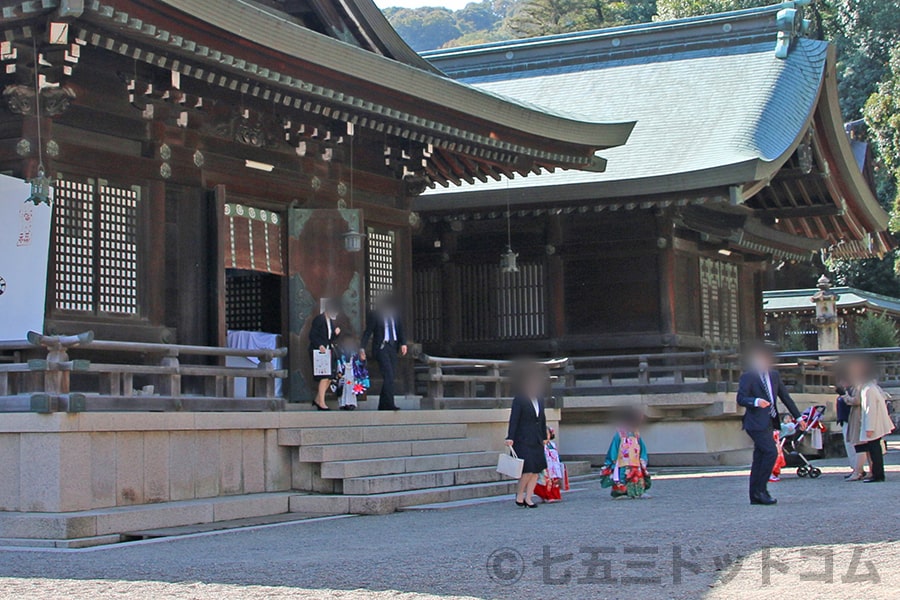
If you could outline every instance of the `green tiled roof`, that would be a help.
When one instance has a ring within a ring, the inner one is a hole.
[[[825,73],[828,42],[800,38],[786,59],[775,58],[774,10],[763,11],[745,11],[706,18],[535,40],[509,43],[505,54],[503,44],[435,52],[426,55],[434,64],[466,82],[485,90],[563,112],[572,112],[600,122],[638,120],[627,145],[602,152],[608,163],[605,173],[561,171],[510,181],[509,189],[553,188],[553,198],[570,199],[621,196],[623,185],[630,184],[629,193],[645,194],[741,184],[762,178],[780,166],[806,128],[812,116]],[[506,189],[507,183],[490,181],[448,190],[431,190],[418,203],[423,210],[437,194],[453,194],[455,206],[466,206],[471,197]],[[713,22],[721,38],[706,44],[690,32],[700,25],[709,28]],[[750,12],[760,25],[756,31],[737,31]],[[643,36],[648,41],[626,52],[626,41]],[[610,37],[623,40],[619,52],[610,51]],[[730,18],[736,28],[731,40],[722,39],[722,31],[732,31]],[[505,58],[517,64],[506,68]]]
[[[834,287],[830,290],[839,295],[837,303],[838,308],[850,308],[863,307],[900,314],[900,299],[882,295],[850,287]],[[815,310],[811,298],[818,290],[814,289],[793,289],[791,290],[777,290],[763,292],[763,307],[765,312]]]

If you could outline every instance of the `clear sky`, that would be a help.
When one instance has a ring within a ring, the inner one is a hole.
[[[462,8],[467,4],[473,0],[387,0],[375,0],[375,2],[380,8],[384,8],[397,6],[409,8],[413,8],[423,6],[441,6],[456,10]]]

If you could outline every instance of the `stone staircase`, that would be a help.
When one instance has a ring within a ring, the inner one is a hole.
[[[496,471],[498,451],[490,448],[497,442],[470,436],[469,425],[461,423],[319,427],[284,429],[279,431],[279,445],[297,447],[294,461],[294,487],[311,493],[291,497],[291,510],[296,512],[376,514],[388,513],[410,506],[472,499],[513,493],[516,482],[502,477]],[[589,464],[569,464],[570,475],[587,472]]]

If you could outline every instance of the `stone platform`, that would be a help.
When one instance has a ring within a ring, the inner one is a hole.
[[[0,426],[0,477],[6,484],[0,488],[0,537],[8,543],[68,546],[107,543],[128,532],[225,521],[292,512],[305,514],[384,513],[406,506],[505,494],[513,485],[495,472],[496,459],[504,440],[509,410],[479,410],[325,413],[300,410],[268,413],[100,413],[8,414]],[[551,424],[558,425],[558,411],[547,411]]]
[[[115,542],[130,532],[217,523],[291,513],[302,515],[384,514],[412,506],[467,500],[511,493],[515,484],[494,472],[506,432],[509,409],[481,409],[321,412],[301,409],[266,413],[171,412],[6,414],[0,423],[0,538],[0,543],[74,546]],[[682,414],[685,405],[693,412],[696,406],[676,397],[667,404],[658,398],[651,403],[656,411],[644,431],[654,465],[748,464],[750,440],[741,432],[737,410],[719,410],[714,414]],[[574,477],[601,462],[613,431],[609,412],[619,400],[579,398],[577,403],[547,410],[549,424],[559,431],[560,447]],[[797,395],[801,405],[823,402],[827,397]],[[720,407],[728,408],[728,397],[715,398]]]

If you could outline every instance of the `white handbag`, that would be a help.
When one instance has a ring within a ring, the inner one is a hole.
[[[518,457],[512,447],[508,447],[508,452],[499,454],[497,472],[513,479],[517,479],[521,478],[524,464],[524,460]]]

